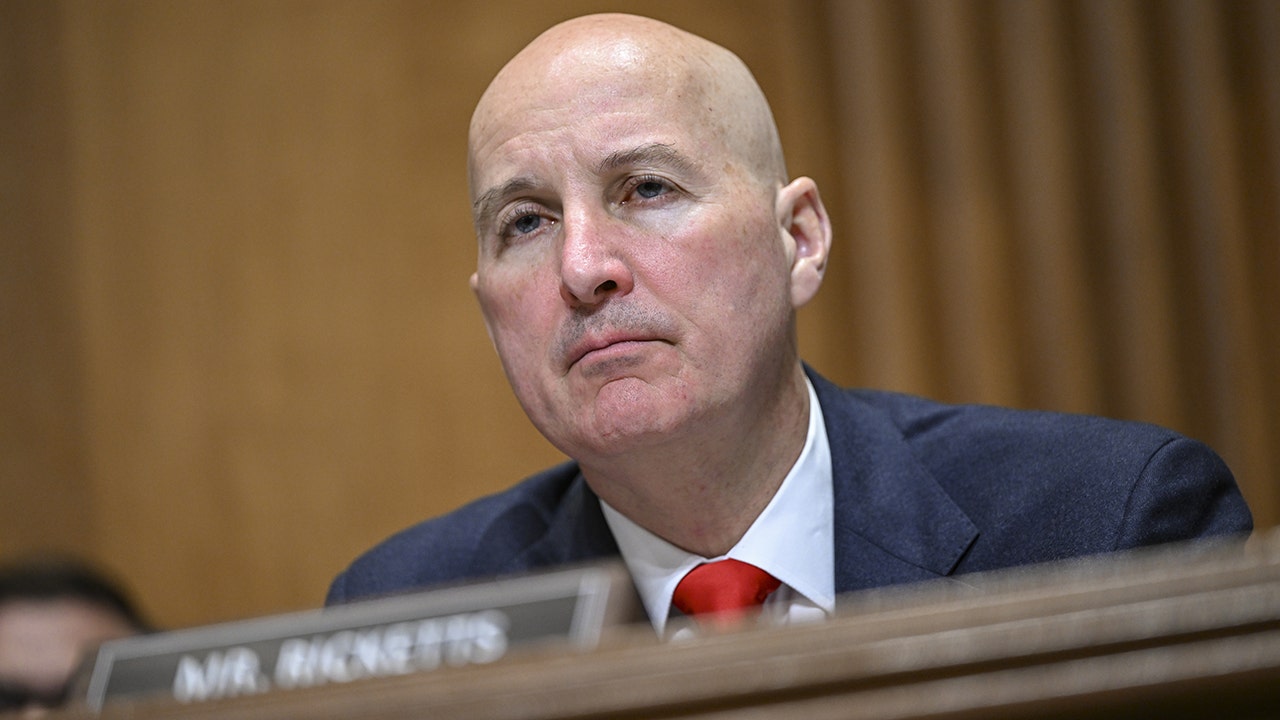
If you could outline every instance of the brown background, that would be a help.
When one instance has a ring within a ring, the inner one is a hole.
[[[471,108],[492,74],[523,44],[555,21],[593,10],[637,8],[633,3],[573,1],[452,2],[90,1],[0,0],[0,557],[49,547],[80,552],[121,575],[159,623],[175,627],[318,606],[330,578],[355,555],[392,531],[503,486],[559,458],[528,424],[508,390],[465,282],[475,262],[465,186],[465,131]],[[652,0],[642,10],[728,45],[753,67],[775,106],[792,172],[817,178],[837,226],[835,258],[819,300],[801,314],[803,355],[832,379],[958,400],[1091,412],[1161,423],[1212,443],[1234,468],[1262,528],[1280,521],[1280,2],[1164,2]]]

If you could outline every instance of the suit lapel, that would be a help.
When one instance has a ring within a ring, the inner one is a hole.
[[[592,492],[579,472],[571,481],[560,502],[556,504],[544,535],[511,560],[512,570],[526,570],[618,557],[620,552],[605,519],[597,496]]]
[[[949,575],[978,534],[976,527],[938,484],[930,471],[920,464],[900,431],[885,413],[857,399],[852,393],[840,389],[806,368],[820,401],[831,448],[833,471],[836,591],[840,593],[898,583],[921,581]]]
[[[948,575],[977,536],[977,529],[916,458],[898,428],[886,414],[837,387],[806,367],[822,406],[832,456],[835,550],[835,588],[838,593],[899,583],[920,581]],[[600,508],[600,502],[578,472],[552,511],[544,534],[511,560],[508,569],[513,572],[618,557],[619,550]]]

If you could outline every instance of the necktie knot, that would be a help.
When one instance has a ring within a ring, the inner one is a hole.
[[[684,613],[691,616],[712,615],[721,620],[737,620],[749,610],[762,604],[772,592],[780,586],[780,581],[756,566],[732,559],[702,564],[689,571],[676,587],[671,602]]]

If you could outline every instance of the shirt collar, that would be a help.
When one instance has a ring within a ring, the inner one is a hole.
[[[809,423],[805,446],[773,498],[734,547],[724,556],[708,559],[687,552],[644,529],[601,500],[602,510],[658,635],[664,634],[674,588],[687,572],[702,562],[727,558],[748,562],[769,572],[790,589],[829,614],[834,609],[834,535],[832,477],[829,445],[821,408],[812,384],[806,379],[809,397]]]

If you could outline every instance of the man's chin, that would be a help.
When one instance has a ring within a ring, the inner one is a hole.
[[[614,455],[632,451],[659,448],[688,435],[688,427],[692,419],[687,399],[653,392],[653,386],[647,386],[640,392],[620,387],[616,393],[604,391],[598,395],[591,424],[592,432],[585,440],[599,453]]]

